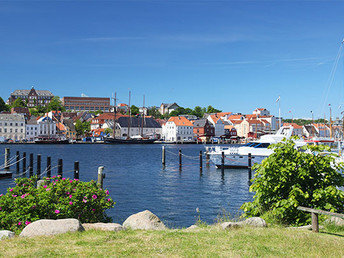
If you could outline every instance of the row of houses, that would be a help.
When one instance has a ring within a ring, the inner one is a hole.
[[[309,138],[314,137],[332,137],[336,139],[341,139],[343,134],[342,127],[338,125],[333,125],[331,128],[329,125],[321,123],[314,123],[302,126],[295,123],[285,123],[282,125],[287,126],[292,126],[293,128],[293,135],[301,137]]]

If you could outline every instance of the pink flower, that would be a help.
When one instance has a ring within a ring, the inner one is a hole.
[[[95,209],[92,209],[92,211],[95,211]]]
[[[57,214],[61,212],[59,210],[55,210],[56,215]]]
[[[76,191],[75,187],[73,190],[74,191]]]
[[[13,188],[12,188],[8,191],[12,192],[13,190]]]
[[[21,225],[23,224],[20,222],[18,222],[19,227]]]
[[[104,192],[108,195],[109,195],[109,191],[107,190]]]
[[[13,197],[17,197],[17,195],[12,195]]]
[[[97,199],[97,196],[96,195],[92,195],[93,200],[94,199]]]
[[[26,194],[24,194],[20,197],[22,198],[25,198]]]
[[[26,184],[23,184],[23,186],[26,186]]]
[[[69,204],[72,205],[74,203],[70,201]]]
[[[47,188],[47,185],[42,186],[45,188]]]
[[[2,194],[0,194],[0,197],[4,195]]]
[[[109,203],[111,200],[110,198],[106,200],[108,200]]]
[[[71,193],[69,192],[65,193],[68,195]]]
[[[73,183],[73,180],[68,181],[71,183]]]
[[[2,207],[0,207],[0,212],[2,209]]]
[[[53,184],[54,185],[56,185],[55,181]]]
[[[72,198],[72,195],[69,195],[69,198]]]
[[[87,200],[85,199],[82,200],[84,201],[82,202],[87,203]]]
[[[79,181],[79,179],[74,179],[75,181]]]
[[[47,188],[46,191],[50,191],[50,188]]]
[[[32,222],[26,221],[25,224],[26,225],[30,224]]]
[[[66,180],[66,178],[62,178],[62,180]]]

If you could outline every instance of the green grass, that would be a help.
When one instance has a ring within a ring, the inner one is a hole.
[[[269,228],[243,228],[224,231],[214,227],[204,227],[194,231],[178,230],[154,231],[129,231],[113,232],[91,231],[76,233],[72,233],[48,237],[22,238],[18,237],[0,242],[0,257],[19,256],[44,257],[51,256],[95,256],[99,257],[106,256],[147,256],[151,257],[162,256],[170,256],[174,257],[187,256],[242,256],[246,257],[259,256],[289,257],[293,256],[314,257],[344,257],[344,230],[342,229],[331,232],[324,230],[318,235],[307,230],[298,230],[275,227]]]

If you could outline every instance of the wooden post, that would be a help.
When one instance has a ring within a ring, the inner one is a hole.
[[[20,154],[18,150],[16,153],[16,173],[19,173],[20,167]]]
[[[180,170],[182,166],[182,152],[180,148],[179,150],[179,166]]]
[[[5,170],[9,170],[10,168],[10,150],[11,149],[7,148],[5,150],[5,155],[4,168]]]
[[[100,166],[99,168],[98,166],[98,182],[97,180],[98,186],[102,189],[103,187],[103,179],[105,178],[105,174],[103,174],[104,166]]]
[[[74,179],[79,179],[79,163],[80,162],[76,161],[74,163]]]
[[[224,165],[225,157],[224,153],[222,150],[221,164],[221,168],[224,169]]]
[[[25,173],[26,171],[26,152],[23,152],[22,168],[22,172]]]
[[[36,173],[39,179],[40,179],[41,169],[41,156],[39,153],[37,156],[37,160]]]
[[[202,153],[202,152],[201,150],[199,154],[200,164],[200,170],[202,170],[203,166]]]
[[[50,178],[51,176],[51,157],[47,157],[47,168],[46,166],[47,173],[47,177]]]
[[[207,146],[206,151],[206,164],[209,165],[210,155],[209,154],[209,150]]]
[[[29,168],[29,177],[32,177],[33,175],[33,153],[30,153]]]
[[[251,180],[252,176],[252,158],[251,153],[248,153],[248,168],[249,180]]]
[[[165,164],[166,155],[165,150],[165,146],[162,146],[162,164],[165,168],[165,166],[166,162]]]
[[[58,176],[61,176],[62,178],[63,174],[63,160],[62,159],[58,159]]]
[[[319,231],[318,215],[318,214],[313,212],[311,213],[312,221],[312,231],[316,233],[320,232]]]

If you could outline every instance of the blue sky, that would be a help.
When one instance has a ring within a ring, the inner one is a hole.
[[[344,101],[344,78],[343,57],[339,61],[337,71],[332,80],[330,76],[344,33],[344,2],[308,1],[167,1],[4,1],[0,1],[0,96],[6,99],[14,89],[28,89],[33,85],[38,89],[48,89],[58,96],[79,96],[83,93],[89,96],[109,96],[116,91],[120,102],[128,102],[128,88],[132,91],[132,103],[138,105],[142,104],[142,94],[146,95],[146,105],[158,105],[162,102],[176,102],[183,107],[205,106],[210,105],[226,111],[249,113],[256,107],[266,107],[277,115],[278,109],[275,100],[280,94],[282,115],[287,118],[291,116],[290,110],[294,117],[311,117],[311,111],[318,117],[329,116],[328,104],[332,104],[334,116],[338,116],[341,111],[339,107]]]

